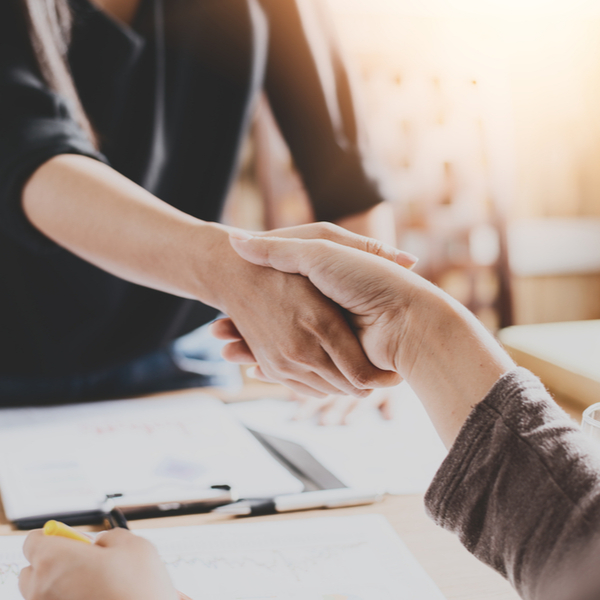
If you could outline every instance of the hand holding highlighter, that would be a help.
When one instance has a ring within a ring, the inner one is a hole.
[[[63,523],[55,520],[50,520],[45,523],[43,530],[44,535],[62,537],[89,544],[93,543],[91,539],[86,535]],[[178,591],[177,592],[179,600],[193,600],[186,595]]]
[[[43,528],[44,534],[48,536],[56,536],[71,539],[89,544],[93,541],[87,536],[71,527],[61,522],[55,520],[51,520],[46,522]]]

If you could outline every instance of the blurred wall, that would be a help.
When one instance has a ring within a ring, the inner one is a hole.
[[[598,17],[568,16],[525,18],[474,17],[465,12],[443,10],[446,2],[428,3],[421,17],[412,0],[377,1],[329,0],[343,43],[353,63],[360,65],[360,77],[370,105],[369,119],[378,147],[382,142],[400,169],[406,169],[408,153],[419,154],[418,145],[431,145],[424,159],[431,167],[440,157],[462,154],[461,161],[470,144],[472,153],[468,162],[470,186],[481,185],[481,173],[468,121],[480,120],[496,151],[513,153],[515,181],[511,181],[510,215],[514,218],[540,216],[600,215],[600,21]],[[424,175],[424,168],[413,162],[413,177],[405,177],[404,195],[425,195],[434,183]],[[436,119],[448,135],[431,133]],[[400,122],[400,128],[390,128],[389,119]],[[510,165],[504,165],[503,177],[510,177]],[[398,90],[393,89],[394,71],[398,77]],[[479,88],[467,84],[477,79]]]
[[[583,220],[600,215],[600,23],[598,3],[554,0],[536,3],[526,15],[518,10],[528,2],[513,3],[513,11],[505,10],[511,1],[496,3],[496,10],[485,15],[486,0],[471,1],[472,12],[451,9],[468,5],[469,0],[439,1],[329,0],[343,41],[353,61],[360,65],[360,81],[364,88],[374,144],[384,162],[393,169],[392,179],[402,226],[405,203],[421,204],[448,192],[450,186],[455,197],[468,198],[475,211],[491,199],[503,208],[509,224],[533,218],[535,230],[546,217],[566,218],[563,234],[553,220],[551,244],[574,256],[569,269],[540,264],[539,272],[522,273],[518,263],[530,257],[512,255],[515,271],[512,278],[515,323],[525,323],[600,318],[600,274],[584,258],[577,260],[577,237],[571,234],[577,218]],[[521,226],[514,228],[528,243],[519,243],[519,252],[544,254],[539,237]],[[443,181],[441,165],[452,165],[452,181]],[[460,298],[460,285],[447,290]],[[416,254],[426,254],[427,249],[414,247]]]

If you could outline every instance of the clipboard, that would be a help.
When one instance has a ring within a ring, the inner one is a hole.
[[[96,524],[102,517],[101,508],[108,496],[117,497],[128,518],[142,518],[207,511],[216,505],[230,501],[221,491],[210,501],[206,496],[211,487],[227,485],[241,497],[256,498],[303,491],[305,485],[270,454],[260,442],[216,399],[196,392],[175,396],[170,396],[34,409],[11,409],[0,412],[0,490],[7,518],[21,528],[37,527],[43,520],[54,518],[73,524]]]

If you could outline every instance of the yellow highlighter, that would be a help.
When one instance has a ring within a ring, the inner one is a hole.
[[[55,520],[51,520],[46,522],[43,528],[44,534],[50,536],[57,536],[71,539],[89,544],[93,543],[89,538],[71,527],[61,522]]]

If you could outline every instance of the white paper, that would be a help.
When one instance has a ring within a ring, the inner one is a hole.
[[[230,484],[244,497],[259,497],[302,491],[303,485],[268,454],[249,432],[214,398],[196,392],[182,396],[120,401],[37,409],[13,409],[0,411],[0,487],[6,515],[11,520],[28,517],[98,509],[106,494],[123,494],[140,502],[159,502],[197,498],[209,485]]]
[[[443,600],[442,594],[411,554],[386,520],[380,516],[361,516],[357,517],[304,519],[284,522],[219,525],[146,530],[135,532],[155,543],[177,589],[195,600],[413,600]],[[0,597],[4,600],[21,600],[16,588],[15,569],[25,564],[23,559],[15,562],[15,543],[9,538],[0,538]]]
[[[319,426],[315,419],[306,421],[294,421],[297,407],[288,401],[267,399],[230,405],[229,409],[251,429],[295,442],[303,446],[321,463],[349,487],[378,489],[393,494],[412,494],[425,492],[446,454],[445,448],[416,395],[407,384],[403,383],[395,390],[396,416],[392,421],[385,421],[375,409],[360,411],[349,425],[335,426]]]
[[[23,555],[22,551],[24,536],[0,536],[0,598],[3,600],[22,600],[22,597],[18,590],[18,576],[21,570],[28,564]]]

